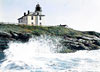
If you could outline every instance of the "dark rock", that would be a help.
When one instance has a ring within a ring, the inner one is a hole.
[[[94,43],[95,44],[99,46],[100,46],[100,40],[95,40]]]
[[[0,32],[0,52],[1,52],[9,47],[8,45],[9,41],[10,37],[11,38],[10,34],[6,33]]]
[[[14,40],[18,41],[18,40],[22,42],[27,42],[31,36],[30,34],[26,34],[18,33],[10,31],[10,34],[6,33],[0,32],[0,52],[4,52],[2,51],[10,47],[8,45],[9,41]]]
[[[0,51],[2,51],[8,48],[9,46],[8,45],[9,41],[8,38],[6,38],[0,37]]]
[[[18,33],[10,31],[11,37],[17,40],[19,40],[23,42],[27,42],[29,39],[30,37],[31,39],[31,35],[29,34]]]
[[[86,32],[82,32],[90,35],[98,36],[96,37],[100,37],[100,33],[93,31],[88,31]]]
[[[5,54],[2,52],[0,52],[0,63],[3,61],[1,60],[5,58]]]
[[[7,33],[1,32],[0,33],[0,37],[7,38],[11,38],[11,35]]]
[[[78,46],[74,45],[70,45],[70,49],[75,50],[85,50],[85,47],[81,45]]]
[[[66,35],[65,34],[63,41],[62,39],[61,43],[63,46],[63,48],[61,52],[65,52],[69,51],[69,50],[74,52],[78,50],[93,50],[100,49],[100,40],[97,39],[99,39],[97,36],[96,40],[94,36],[81,36],[71,37],[70,35],[70,37]],[[91,38],[92,37],[94,38]]]

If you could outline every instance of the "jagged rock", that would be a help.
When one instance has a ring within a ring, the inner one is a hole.
[[[7,38],[11,38],[11,35],[7,33],[1,32],[0,33],[0,37]]]
[[[8,43],[10,38],[11,38],[10,34],[6,33],[0,32],[0,52],[1,52],[6,49],[8,48]]]
[[[9,47],[8,45],[9,41],[7,38],[0,37],[0,50],[1,52]]]
[[[96,36],[99,37],[100,37],[100,33],[98,33],[94,31],[86,31],[88,32],[83,32],[83,33]]]
[[[6,49],[10,47],[8,45],[9,41],[13,40],[17,40],[15,41],[19,40],[23,42],[27,42],[31,36],[28,34],[17,33],[15,32],[10,31],[10,34],[6,33],[0,32],[0,52],[1,52]]]
[[[95,40],[94,43],[95,44],[99,46],[100,46],[100,40]]]
[[[97,37],[96,39],[95,36],[89,36],[91,37],[87,36],[83,36],[71,37],[67,36],[65,37],[64,35],[64,38],[61,42],[64,48],[63,52],[65,49],[65,51],[70,50],[74,52],[74,51],[81,50],[93,50],[100,49],[100,39]]]
[[[22,42],[27,42],[31,36],[31,35],[28,34],[18,33],[10,31],[11,37],[17,40],[24,41]]]

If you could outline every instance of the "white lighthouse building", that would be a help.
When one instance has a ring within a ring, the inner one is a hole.
[[[27,25],[40,26],[44,24],[44,19],[45,15],[42,14],[42,9],[39,4],[37,4],[34,12],[30,12],[29,9],[27,13],[24,13],[24,16],[23,16],[18,19],[18,23],[21,25],[22,24]]]

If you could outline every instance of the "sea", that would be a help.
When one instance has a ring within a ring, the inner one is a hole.
[[[60,40],[61,39],[56,37],[52,38],[49,36],[42,36],[40,37],[35,37],[31,38],[28,42],[24,43],[20,42],[21,41],[13,42],[14,41],[9,42],[9,48],[3,51],[5,52],[1,53],[0,54],[0,72],[100,72],[100,50],[90,50],[92,51],[83,50],[77,51],[73,53],[59,53],[59,52],[62,48],[62,47],[59,42]]]

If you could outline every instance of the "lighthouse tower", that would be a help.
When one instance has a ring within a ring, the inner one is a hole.
[[[35,26],[36,25],[42,25],[43,21],[44,18],[42,17],[46,16],[42,14],[42,9],[39,4],[37,4],[35,10],[34,15],[33,13],[34,19]]]
[[[21,24],[27,25],[40,26],[44,24],[44,19],[45,15],[42,14],[42,9],[40,5],[38,3],[35,8],[35,11],[34,12],[30,12],[29,9],[27,13],[28,14],[24,13],[24,16],[23,16],[18,19],[18,23]]]

